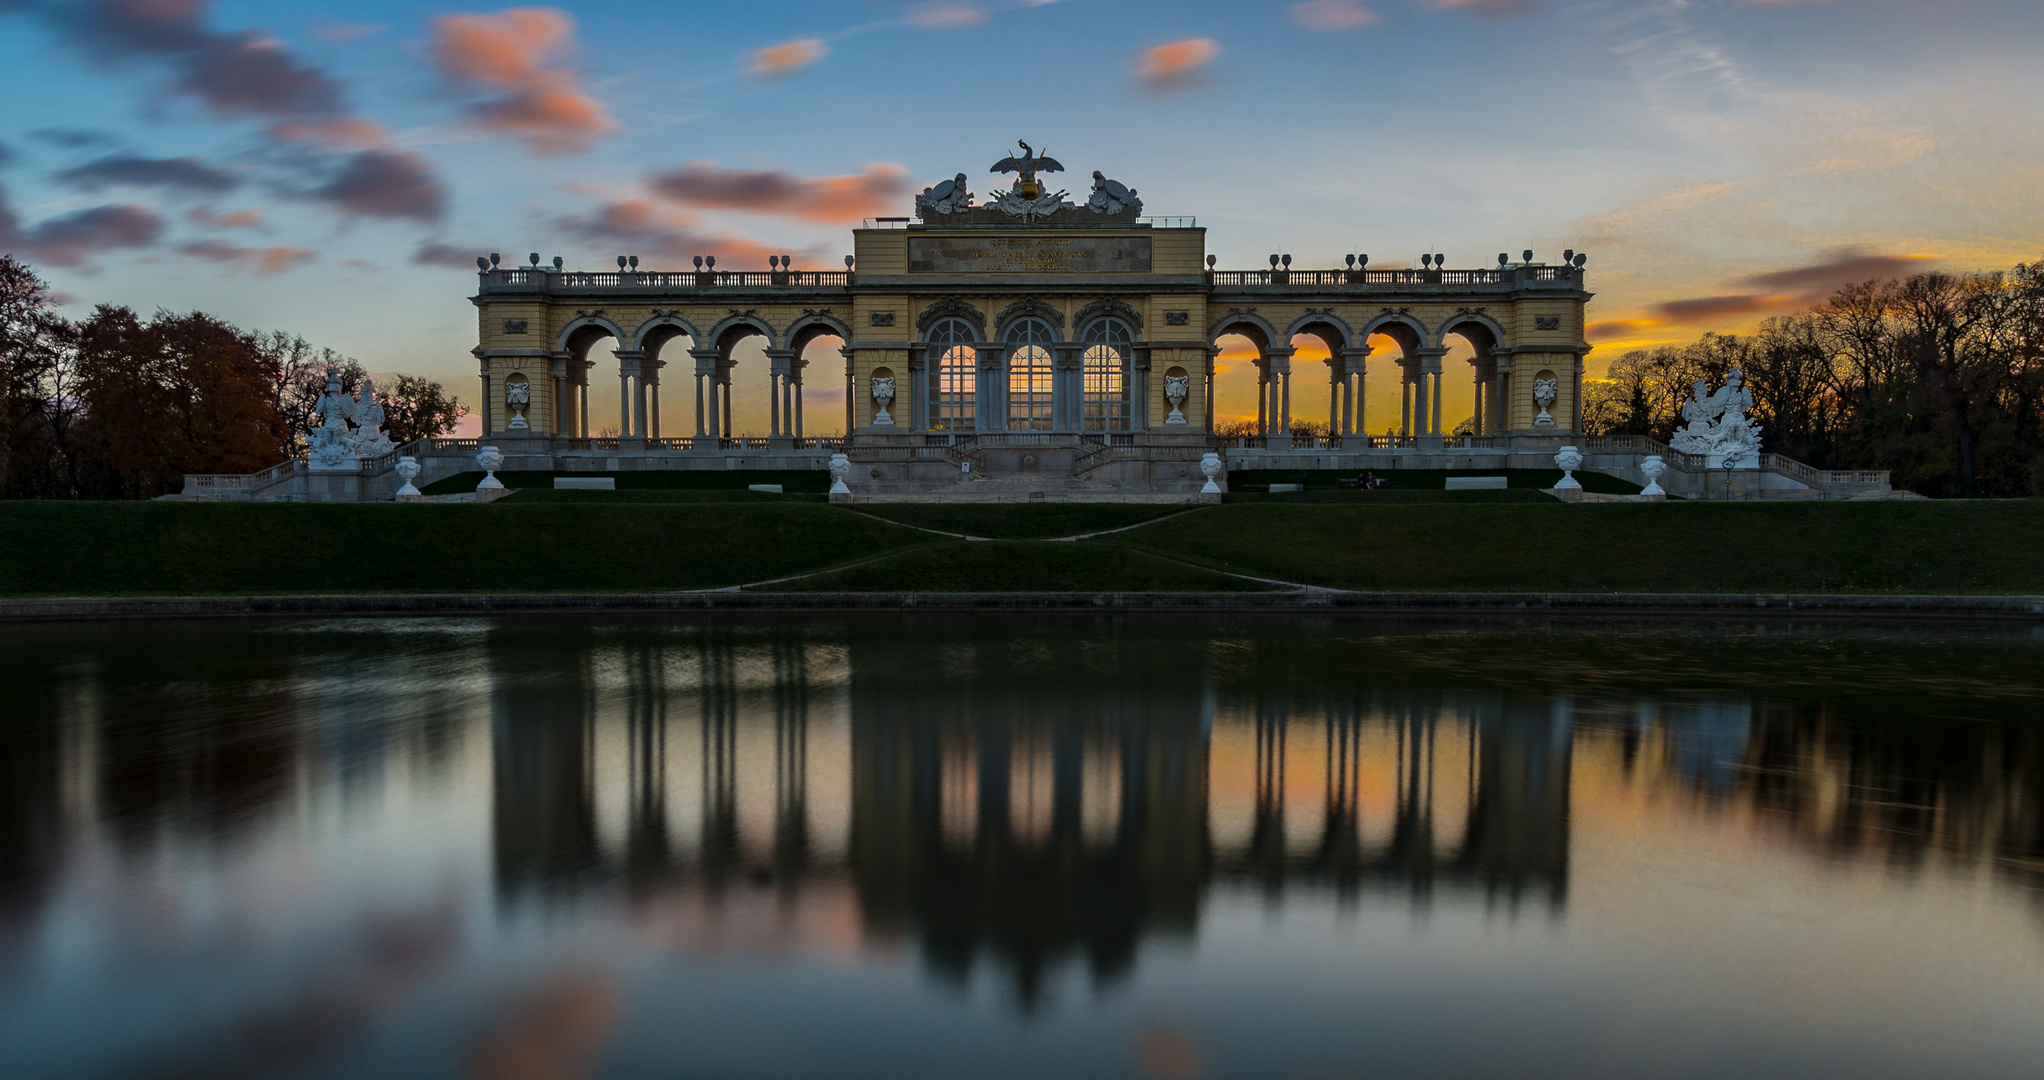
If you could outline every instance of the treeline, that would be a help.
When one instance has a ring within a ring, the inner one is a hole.
[[[0,254],[0,498],[140,499],[179,491],[184,473],[245,473],[265,468],[303,452],[319,422],[316,405],[332,368],[341,376],[344,391],[354,393],[366,376],[362,364],[281,332],[254,334],[202,313],[158,313],[145,321],[130,309],[103,304],[80,322],[61,318],[46,286],[24,263]],[[392,384],[375,387],[393,444],[446,433],[469,411],[433,380],[401,375]]]
[[[1682,422],[1680,410],[1700,377],[1715,387],[1736,366],[1753,392],[1764,448],[1825,469],[1892,469],[1895,486],[1931,496],[2044,496],[2044,262],[1983,274],[1931,273],[1848,286],[1812,310],[1769,319],[1750,337],[1710,333],[1692,344],[1629,352],[1613,362],[1606,378],[1585,383],[1585,426],[1590,435],[1640,434],[1667,441]]]

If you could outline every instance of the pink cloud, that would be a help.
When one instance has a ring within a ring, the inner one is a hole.
[[[1195,38],[1157,45],[1143,51],[1136,59],[1135,73],[1137,80],[1152,92],[1169,92],[1190,87],[1201,71],[1221,52],[1219,46],[1211,38]]]
[[[749,65],[753,74],[763,77],[779,77],[810,66],[828,54],[828,45],[820,38],[809,38],[786,42],[756,50],[749,56]]]
[[[975,25],[988,19],[987,13],[981,9],[966,3],[945,2],[924,3],[908,9],[907,20],[911,25],[925,29],[950,29]]]
[[[713,162],[696,162],[652,177],[652,185],[659,194],[674,201],[704,208],[752,211],[827,223],[851,222],[886,211],[907,192],[906,169],[896,164],[872,164],[857,175],[809,178],[778,171],[723,170]]]
[[[1371,24],[1377,20],[1376,14],[1365,8],[1356,0],[1307,0],[1307,2],[1293,4],[1289,9],[1290,16],[1295,22],[1316,30],[1337,30],[1352,29]]]
[[[264,212],[256,209],[245,209],[222,214],[205,207],[200,207],[189,212],[186,217],[193,222],[207,227],[220,229],[235,228],[252,228],[261,226]]]
[[[619,127],[602,105],[582,88],[577,73],[554,62],[574,45],[574,20],[567,13],[555,8],[515,8],[489,15],[465,14],[443,16],[435,21],[434,55],[441,68],[451,76],[504,92],[471,110],[483,127],[522,139],[534,153],[549,155],[578,152]]]
[[[699,231],[693,219],[649,198],[629,198],[603,204],[590,213],[561,218],[556,223],[569,232],[588,239],[610,241],[622,245],[618,254],[654,254],[670,259],[677,268],[694,255],[716,255],[731,269],[741,262],[764,265],[768,255],[782,253],[782,248],[770,247],[745,238]]]
[[[316,253],[308,249],[291,246],[277,246],[262,248],[242,248],[211,240],[183,244],[177,249],[180,253],[211,261],[241,265],[263,275],[282,273],[293,269],[314,257]]]

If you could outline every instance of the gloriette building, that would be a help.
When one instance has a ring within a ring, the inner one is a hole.
[[[1633,476],[1645,455],[1668,455],[1667,489],[1679,493],[1705,467],[1646,439],[1584,440],[1581,419],[1586,291],[1584,256],[1539,263],[1530,251],[1479,269],[1447,269],[1427,256],[1419,269],[1370,269],[1366,255],[1331,269],[1294,268],[1288,255],[1251,270],[1219,268],[1194,218],[1146,217],[1137,192],[1096,172],[1083,195],[1050,188],[1060,163],[1023,147],[993,168],[1014,180],[982,202],[963,173],[918,195],[913,218],[872,218],[856,231],[844,269],[800,270],[775,257],[766,269],[735,269],[706,254],[686,268],[656,270],[622,254],[616,271],[589,273],[478,258],[481,440],[430,439],[409,448],[425,472],[419,483],[472,467],[478,442],[500,449],[510,469],[601,471],[652,469],[823,469],[834,452],[847,454],[855,498],[1193,498],[1204,454],[1219,453],[1226,469],[1548,468],[1561,445],[1582,445],[1591,469]],[[1214,360],[1228,334],[1254,345],[1257,388],[1255,435],[1215,437]],[[363,460],[354,482],[304,469],[295,497],[386,497],[388,462]],[[1331,389],[1324,435],[1294,435],[1293,381],[1324,379]],[[733,429],[732,386],[757,379],[771,391],[766,437]],[[1474,433],[1451,435],[1443,429],[1442,386],[1453,378],[1474,383]],[[1385,393],[1400,402],[1396,433],[1371,436],[1361,431],[1366,399]],[[1396,344],[1398,384],[1374,385],[1363,376],[1373,337]],[[594,437],[589,422],[593,395],[616,393],[623,419],[617,437]],[[819,416],[804,392],[841,385],[843,405]],[[1293,341],[1303,336],[1325,343],[1326,361],[1294,364]],[[763,344],[767,370],[734,359],[747,338]],[[836,343],[840,363],[812,363],[821,339]],[[1469,362],[1445,360],[1456,338],[1470,346]],[[601,343],[615,350],[616,366],[592,358]]]

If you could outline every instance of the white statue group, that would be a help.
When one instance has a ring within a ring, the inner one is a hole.
[[[1755,403],[1751,392],[1743,383],[1743,376],[1736,368],[1729,372],[1725,385],[1712,394],[1703,378],[1696,379],[1691,400],[1682,407],[1681,413],[1686,423],[1671,439],[1670,446],[1679,452],[1706,456],[1708,468],[1755,468],[1759,465],[1761,428],[1746,417],[1746,410]]]
[[[329,368],[326,388],[315,409],[322,422],[312,438],[308,454],[314,469],[354,469],[361,458],[374,458],[391,452],[394,448],[381,426],[385,419],[383,408],[376,399],[371,381],[365,378],[356,395],[342,393],[337,372]]]

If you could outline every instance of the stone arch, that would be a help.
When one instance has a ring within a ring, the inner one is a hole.
[[[606,335],[615,339],[620,347],[626,347],[634,339],[620,328],[616,322],[599,312],[579,315],[564,326],[557,337],[557,350],[569,353],[579,358],[585,355],[589,347]]]
[[[948,296],[926,307],[918,317],[917,328],[919,333],[926,333],[934,323],[946,317],[962,318],[977,328],[978,335],[983,339],[986,335],[987,321],[984,312],[957,296]]]
[[[1404,312],[1384,312],[1366,322],[1357,339],[1366,342],[1369,337],[1380,334],[1392,338],[1409,356],[1433,344],[1433,339],[1424,323],[1416,317]]]
[[[1289,325],[1285,332],[1285,341],[1301,334],[1310,334],[1321,338],[1333,352],[1351,347],[1358,343],[1352,328],[1330,308],[1309,309]]]
[[[1464,309],[1445,319],[1438,330],[1437,339],[1445,349],[1449,335],[1461,336],[1473,350],[1469,360],[1473,380],[1470,420],[1472,435],[1485,436],[1501,433],[1506,423],[1500,403],[1506,400],[1506,384],[1509,380],[1508,366],[1498,363],[1506,339],[1502,326],[1481,310]]]
[[[807,312],[789,324],[783,335],[789,349],[798,355],[815,337],[836,336],[848,344],[853,340],[852,333],[848,325],[827,311]]]
[[[1459,333],[1468,338],[1468,332],[1464,327],[1474,325],[1489,335],[1489,348],[1496,349],[1503,346],[1507,337],[1501,325],[1486,313],[1478,311],[1461,311],[1443,321],[1436,334],[1437,340],[1444,340],[1450,333]],[[1478,341],[1471,339],[1472,345],[1482,345]]]
[[[1052,304],[1034,297],[1028,297],[1004,307],[996,317],[992,340],[1003,340],[1009,327],[1013,324],[1027,318],[1039,318],[1050,326],[1056,339],[1063,340],[1066,321],[1065,314]]]
[[[632,347],[638,351],[650,353],[655,352],[666,342],[677,336],[685,336],[699,346],[704,340],[702,334],[691,321],[674,313],[652,315],[635,329]]]
[[[769,321],[751,311],[729,313],[714,326],[704,344],[712,345],[728,356],[729,347],[744,337],[756,334],[766,338],[768,348],[774,348],[779,341]]]
[[[1074,329],[1082,333],[1089,324],[1104,318],[1117,318],[1126,322],[1133,330],[1140,331],[1144,324],[1143,316],[1136,308],[1121,300],[1113,297],[1102,297],[1081,307],[1074,315]]]
[[[1258,346],[1260,350],[1267,350],[1277,343],[1288,339],[1280,336],[1274,326],[1266,319],[1252,311],[1235,309],[1211,324],[1207,337],[1210,346],[1221,336],[1233,334],[1247,338]]]
[[[1211,323],[1207,337],[1211,355],[1219,356],[1221,337],[1233,335],[1247,340],[1257,352],[1252,364],[1255,369],[1256,416],[1254,430],[1259,435],[1283,430],[1283,404],[1280,380],[1286,376],[1275,369],[1288,367],[1288,341],[1270,321],[1252,309],[1234,308]],[[1210,377],[1205,388],[1206,398],[1210,403],[1218,400],[1221,394],[1219,377]],[[1284,350],[1286,364],[1273,364],[1273,350]]]

